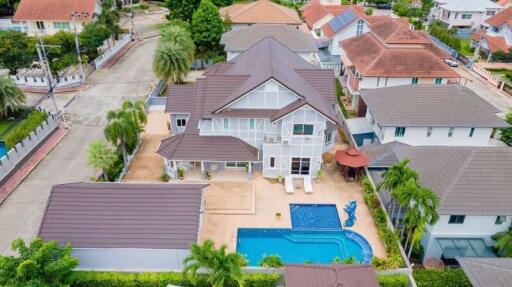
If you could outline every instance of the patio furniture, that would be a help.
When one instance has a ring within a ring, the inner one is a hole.
[[[292,176],[286,176],[285,179],[285,185],[286,193],[290,193],[288,194],[294,193],[293,179]]]
[[[364,167],[368,165],[369,159],[367,155],[363,152],[353,147],[347,150],[340,150],[336,152],[335,157],[337,162],[341,168],[341,172],[344,176],[347,181],[358,180],[361,176],[363,172]]]
[[[304,187],[305,193],[313,193],[312,183],[311,178],[311,176],[305,176],[304,179]]]

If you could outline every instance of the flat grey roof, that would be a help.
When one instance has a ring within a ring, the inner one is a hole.
[[[98,183],[72,183],[53,186],[42,222],[40,227],[39,236],[46,240],[54,240],[61,244],[71,243],[74,248],[131,248],[154,249],[188,249],[191,244],[197,242],[201,208],[202,190],[208,185],[200,184]]]
[[[506,287],[511,286],[512,274],[512,258],[457,258],[457,260],[466,274],[471,283],[475,287],[486,287],[490,286],[497,287]]]
[[[445,84],[443,85],[407,85],[365,90],[361,91],[361,96],[372,114],[380,126],[415,126],[434,127],[439,126],[462,127],[508,127],[507,123],[495,114],[501,112],[469,89],[457,84]]]

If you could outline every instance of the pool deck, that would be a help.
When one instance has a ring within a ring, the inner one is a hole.
[[[226,244],[230,251],[236,251],[237,233],[238,228],[291,228],[291,220],[289,204],[294,203],[305,203],[336,204],[342,224],[347,217],[342,208],[351,200],[356,200],[358,204],[356,215],[357,219],[354,227],[348,229],[359,233],[368,240],[373,250],[374,257],[387,258],[385,248],[380,238],[372,217],[368,208],[364,202],[361,185],[354,182],[346,182],[340,174],[335,162],[331,162],[325,166],[322,178],[319,183],[313,182],[314,193],[310,194],[305,193],[301,183],[295,182],[295,193],[286,195],[284,184],[265,179],[260,174],[255,173],[253,179],[240,184],[236,196],[231,196],[229,189],[233,190],[237,187],[237,183],[231,183],[228,189],[220,183],[212,182],[205,194],[205,213],[200,235],[200,242],[211,238],[217,245]],[[275,216],[277,212],[281,213],[280,217]],[[223,213],[222,209],[226,209]]]

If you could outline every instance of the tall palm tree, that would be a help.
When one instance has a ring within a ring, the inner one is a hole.
[[[393,220],[394,216],[395,206],[400,196],[400,192],[403,190],[398,187],[403,186],[408,180],[413,179],[414,181],[418,181],[419,177],[416,171],[413,170],[408,167],[409,160],[405,159],[393,165],[382,173],[383,180],[377,187],[378,190],[385,188],[390,194],[393,199],[392,203],[391,220]],[[395,227],[399,226],[398,225],[402,206],[398,203],[399,207]]]
[[[139,132],[143,131],[143,125],[147,123],[147,117],[145,111],[145,105],[143,101],[125,101],[122,105],[122,109],[125,113],[126,112],[137,128],[138,133]]]
[[[87,152],[87,158],[89,165],[97,170],[102,170],[102,175],[105,181],[109,180],[108,176],[106,172],[109,168],[113,165],[117,158],[115,152],[108,148],[106,144],[100,141],[94,141],[90,143]]]
[[[17,87],[13,80],[7,77],[2,76],[0,79],[0,117],[4,117],[11,113],[13,113],[21,109],[21,108],[25,102],[26,98],[24,93]]]
[[[184,79],[189,72],[191,63],[189,53],[183,46],[178,43],[172,42],[160,42],[157,47],[153,60],[153,70],[156,76],[161,80],[167,83],[169,82],[178,83],[183,83]]]
[[[110,33],[110,37],[115,41],[122,32],[122,30],[118,24],[120,17],[119,12],[115,8],[115,0],[103,0],[101,6],[101,13],[98,18],[98,22],[105,25],[109,29]]]
[[[492,239],[496,241],[495,245],[494,245],[497,250],[499,256],[502,257],[512,257],[512,226],[508,231],[504,232],[499,232],[492,236]]]
[[[183,27],[176,25],[167,25],[162,28],[161,32],[162,36],[159,42],[168,42],[175,43],[179,45],[184,49],[188,56],[190,63],[194,62],[195,54],[195,45],[193,41],[189,31],[188,31]]]
[[[124,161],[126,163],[128,162],[127,147],[127,142],[134,139],[132,138],[137,136],[137,130],[128,113],[122,110],[118,111],[109,111],[107,114],[107,124],[104,130],[105,138],[115,146],[119,146],[122,152]]]
[[[246,265],[246,261],[239,253],[226,253],[226,245],[222,245],[219,249],[215,249],[214,244],[211,240],[207,240],[201,245],[197,244],[193,244],[191,248],[191,255],[184,259],[186,266],[183,272],[188,275],[191,275],[193,280],[197,275],[197,271],[200,269],[205,269],[208,273],[208,282],[214,287],[220,287],[227,286],[229,283],[234,282],[238,283],[238,286],[243,287],[243,274],[241,268]]]

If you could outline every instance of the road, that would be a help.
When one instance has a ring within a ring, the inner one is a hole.
[[[68,134],[11,195],[0,207],[0,254],[10,254],[10,242],[16,238],[31,239],[36,236],[51,188],[55,184],[83,181],[88,181],[95,172],[89,168],[86,159],[87,144],[93,140],[103,138],[103,128],[106,122],[106,111],[119,108],[124,100],[144,99],[151,89],[149,85],[155,82],[155,78],[151,70],[152,57],[157,41],[156,37],[142,41],[137,45],[108,70],[99,70],[90,75],[87,81],[89,89],[80,92],[68,94],[57,94],[57,102],[61,107],[67,104],[66,112],[70,121],[71,130]],[[48,103],[43,104],[50,107]]]

